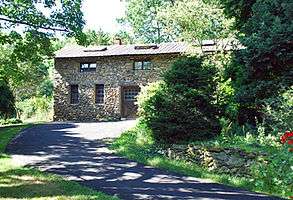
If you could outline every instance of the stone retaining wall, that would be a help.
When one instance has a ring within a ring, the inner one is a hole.
[[[257,162],[262,162],[265,160],[266,154],[254,153],[248,153],[240,149],[230,148],[224,148],[204,147],[193,145],[174,145],[169,148],[159,150],[160,153],[163,154],[172,159],[181,159],[189,161],[205,167],[206,168],[211,171],[215,171],[242,177],[243,176],[250,177],[250,171],[253,165]]]

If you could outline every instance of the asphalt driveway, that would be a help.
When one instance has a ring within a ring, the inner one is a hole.
[[[82,123],[52,123],[43,125],[39,125],[25,130],[21,135],[14,139],[7,149],[7,152],[13,155],[13,159],[21,164],[37,167],[42,170],[64,176],[71,180],[75,180],[81,184],[112,195],[116,195],[123,199],[174,199],[178,200],[189,199],[198,199],[253,200],[271,200],[276,198],[250,192],[219,184],[213,183],[207,180],[184,176],[136,163],[136,162],[120,157],[111,152],[103,141],[104,138],[111,138],[119,136],[122,132],[135,125],[135,121],[122,121],[120,122]]]

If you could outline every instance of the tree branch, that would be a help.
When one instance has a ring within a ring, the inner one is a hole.
[[[21,24],[29,26],[36,28],[44,29],[49,30],[63,32],[69,32],[69,30],[65,29],[51,27],[41,26],[36,25],[26,22],[25,22],[18,20],[14,20],[6,18],[0,17],[0,21],[5,21],[11,23],[17,24]]]

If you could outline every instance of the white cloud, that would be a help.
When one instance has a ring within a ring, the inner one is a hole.
[[[120,28],[119,24],[116,21],[116,19],[121,17],[124,16],[125,10],[125,3],[120,0],[84,0],[82,8],[82,10],[84,14],[84,18],[86,21],[86,29],[92,29],[97,30],[100,28],[105,31],[113,33],[118,31]]]

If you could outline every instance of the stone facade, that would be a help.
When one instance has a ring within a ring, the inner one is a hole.
[[[159,55],[146,55],[124,56],[120,56],[77,58],[55,58],[54,81],[54,121],[93,121],[112,118],[113,119],[121,119],[122,115],[121,91],[124,86],[143,86],[151,82],[158,81],[161,77],[161,73],[169,67],[180,54],[163,54]],[[95,104],[95,84],[104,84],[105,99],[103,104]],[[150,60],[152,63],[152,68],[149,70],[134,70],[133,67],[134,61],[140,61],[143,60]],[[79,103],[75,104],[70,104],[70,85],[74,85],[78,85],[79,95]],[[80,64],[85,62],[94,62],[98,64],[95,72],[80,72]]]

